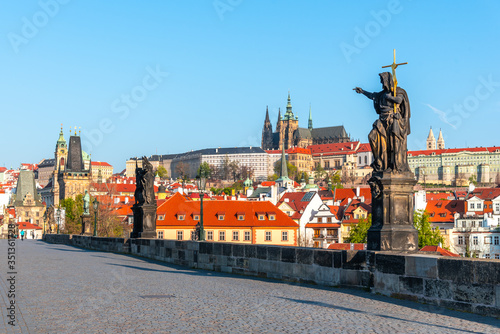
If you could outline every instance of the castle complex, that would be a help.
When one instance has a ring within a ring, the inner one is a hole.
[[[298,124],[298,117],[293,114],[290,96],[288,93],[288,97],[285,116],[281,117],[281,111],[279,111],[276,128],[276,132],[273,132],[272,125],[270,121],[268,109],[266,107],[266,115],[262,135],[261,147],[265,150],[274,150],[281,149],[283,145],[287,149],[293,147],[299,147],[306,148],[311,145],[319,144],[338,143],[350,142],[350,138],[343,126],[338,126],[319,128],[313,128],[311,109],[309,111],[308,128],[300,128]]]

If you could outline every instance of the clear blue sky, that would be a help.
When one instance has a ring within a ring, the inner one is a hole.
[[[500,103],[500,1],[331,1],[197,0],[119,1],[75,0],[10,1],[2,0],[0,4],[0,107],[2,111],[2,139],[0,165],[8,167],[52,157],[61,122],[67,139],[70,127],[81,127],[85,150],[92,154],[92,159],[110,162],[118,172],[130,156],[175,153],[211,147],[258,146],[267,104],[275,127],[278,107],[285,108],[287,92],[291,91],[293,109],[301,126],[306,127],[310,103],[315,127],[344,125],[351,136],[364,142],[376,116],[370,101],[352,90],[357,85],[371,92],[380,90],[378,75],[382,66],[392,63],[392,49],[396,48],[398,62],[409,62],[397,70],[399,85],[408,91],[412,112],[412,133],[408,139],[409,150],[423,149],[430,125],[438,133],[442,127],[447,147],[500,145],[498,138]],[[126,102],[126,95],[136,96]]]

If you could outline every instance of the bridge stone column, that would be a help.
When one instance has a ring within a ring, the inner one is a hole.
[[[372,227],[368,230],[367,241],[367,250],[396,251],[418,251],[418,233],[413,224],[414,201],[413,196],[413,187],[417,182],[411,172],[403,173],[379,172],[374,172],[370,182],[372,193]]]

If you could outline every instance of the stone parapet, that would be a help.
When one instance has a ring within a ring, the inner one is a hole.
[[[186,241],[155,239],[130,239],[46,234],[44,240],[51,243],[66,244],[93,250],[124,253],[188,267],[258,277],[270,278],[293,282],[309,283],[327,286],[338,286],[363,288],[375,293],[441,306],[448,308],[500,318],[500,260],[452,258],[415,253],[372,251],[344,251],[309,248]]]

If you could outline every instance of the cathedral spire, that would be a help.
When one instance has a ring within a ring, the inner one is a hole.
[[[268,110],[268,106],[266,106],[266,114],[265,123],[270,122]]]
[[[313,129],[312,119],[311,104],[310,105],[309,116],[308,125],[308,129],[311,130]]]
[[[441,128],[440,130],[437,142],[437,149],[445,149],[445,143],[442,133]]]
[[[427,140],[427,145],[426,149],[429,150],[435,150],[436,148],[436,140],[433,133],[432,128],[431,126]]]
[[[286,177],[287,178],[288,178],[287,161],[286,162],[285,150],[285,146],[283,142],[282,149],[281,166],[281,173],[280,178],[282,179]]]
[[[292,109],[290,94],[290,92],[288,92],[287,104],[286,108],[286,112],[284,118],[286,120],[293,120],[294,118],[293,112]]]

